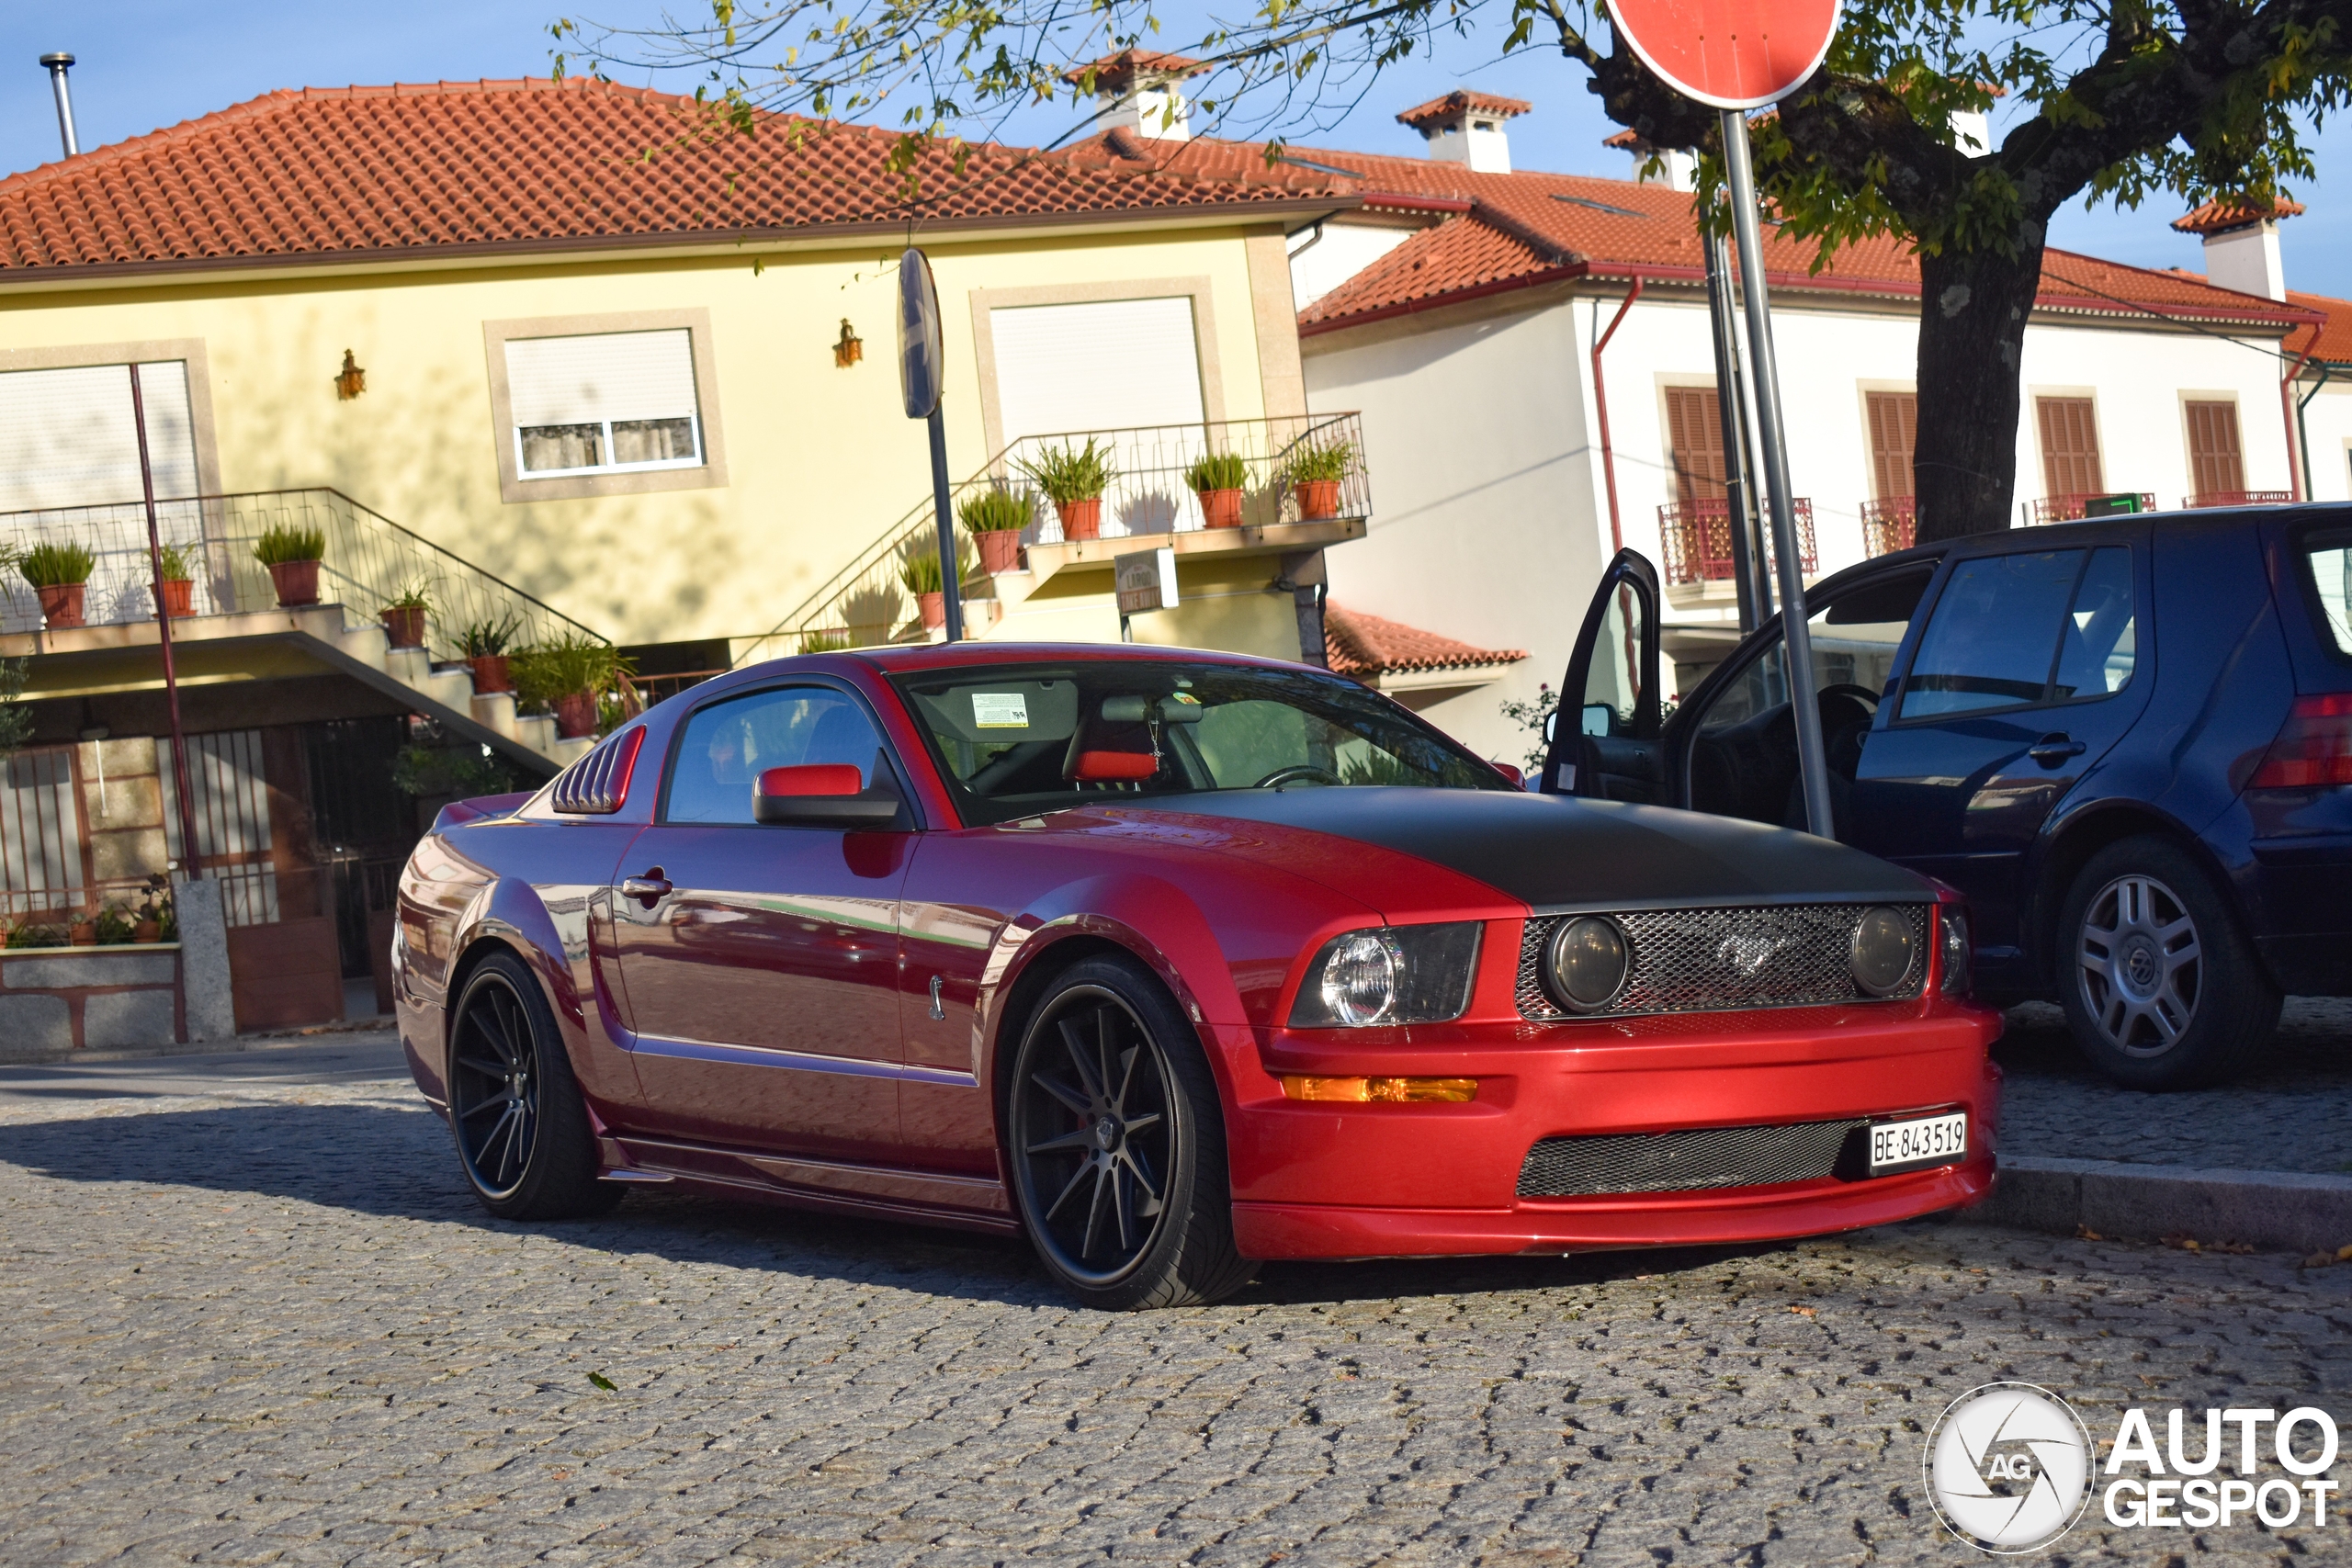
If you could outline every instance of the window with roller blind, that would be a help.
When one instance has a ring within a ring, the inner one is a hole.
[[[143,491],[127,362],[0,370],[0,513],[117,504],[140,500]],[[201,491],[187,361],[141,361],[140,371],[150,461],[158,499],[193,497]]]
[[[1726,466],[1716,389],[1710,387],[1667,387],[1665,390],[1670,457],[1676,477],[1678,499],[1684,502],[1722,500],[1726,494]]]
[[[1027,437],[1078,432],[1199,424],[1206,416],[1193,298],[1182,296],[989,308],[989,326],[992,343],[999,428],[1006,446]]]
[[[1866,392],[1866,414],[1871,451],[1873,498],[1883,502],[1916,497],[1914,461],[1917,443],[1917,399],[1914,392]]]
[[[2245,489],[2237,412],[2234,400],[2186,400],[2185,405],[2193,491],[2198,498],[2242,494]]]
[[[2093,401],[2090,398],[2039,397],[2036,405],[2044,475],[2044,495],[2051,498],[2101,494],[2106,491]]]
[[[725,485],[708,312],[696,309],[600,316],[484,321],[502,494],[510,502]]]

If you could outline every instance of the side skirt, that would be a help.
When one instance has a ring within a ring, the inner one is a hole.
[[[1006,1235],[1019,1232],[1008,1192],[1001,1180],[742,1151],[632,1136],[607,1137],[600,1141],[606,1155],[607,1177],[634,1181],[667,1179],[741,1196],[752,1195],[821,1212],[888,1216],[908,1222]]]

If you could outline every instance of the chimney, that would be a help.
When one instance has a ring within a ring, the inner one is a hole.
[[[67,157],[77,155],[79,149],[68,84],[68,71],[75,62],[75,56],[69,52],[52,52],[41,56],[39,62],[48,70],[51,80],[63,154]]]
[[[1505,121],[1530,111],[1531,103],[1465,90],[1458,90],[1399,114],[1396,120],[1421,132],[1431,160],[1464,162],[1474,172],[1509,174],[1511,168]]]
[[[2236,201],[2211,201],[2171,223],[2176,231],[2199,234],[2203,243],[2207,281],[2214,286],[2284,302],[2286,290],[2277,230],[2278,220],[2301,214],[2305,209],[2291,200],[2278,199],[2265,208]]]
[[[1628,152],[1632,162],[1632,178],[1635,184],[1657,184],[1679,192],[1691,192],[1696,186],[1696,155],[1686,150],[1658,148],[1633,130],[1626,129],[1604,140],[1604,146]]]
[[[1123,129],[1146,140],[1189,141],[1189,102],[1179,88],[1182,81],[1207,69],[1201,62],[1176,55],[1129,49],[1064,73],[1064,80],[1081,85],[1090,71],[1099,107],[1095,121],[1098,133]]]

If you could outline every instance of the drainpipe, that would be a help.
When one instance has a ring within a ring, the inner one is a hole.
[[[2315,350],[2318,333],[2315,329],[2313,347],[2305,351],[2281,378],[2279,389],[2287,437],[2290,446],[2290,481],[2292,499],[2299,502],[2307,499],[2310,490],[2308,452],[2301,437],[2301,408],[2293,400],[2292,388]],[[2324,364],[2323,384],[2325,379]]]
[[[48,70],[51,76],[64,157],[78,155],[78,141],[70,96],[67,76],[68,70],[75,62],[75,56],[67,52],[52,52],[40,57],[40,63]]]
[[[2319,379],[2311,389],[2297,400],[2295,407],[2295,424],[2296,443],[2301,457],[2301,473],[2304,496],[2311,497],[2313,489],[2305,413],[2308,404],[2330,381],[2334,365],[2331,361],[2318,361]]]
[[[1644,277],[1638,273],[1632,276],[1632,286],[1605,332],[1598,338],[1591,352],[1591,359],[1602,464],[1612,540],[1612,554],[1623,547],[1618,494],[1614,478],[1613,458],[1601,355],[1629,310],[1644,291]]]

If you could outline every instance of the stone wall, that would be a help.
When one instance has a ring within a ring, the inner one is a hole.
[[[178,981],[182,953],[175,942],[99,947],[9,950],[0,953],[0,1060],[33,1060],[76,1049],[108,1049],[166,1045],[186,1038]]]

